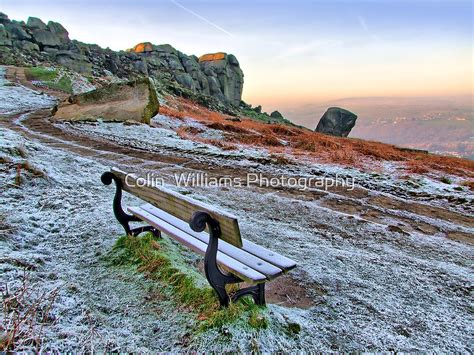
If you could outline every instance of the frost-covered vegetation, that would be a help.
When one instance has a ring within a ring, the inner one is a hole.
[[[95,89],[94,85],[91,84],[90,79],[83,76],[70,70],[68,70],[62,67],[54,68],[56,67],[29,67],[24,69],[26,79],[39,88],[47,88],[70,94],[76,94],[85,92]]]
[[[18,84],[9,82],[4,79],[5,71],[4,67],[0,67],[0,106],[1,110],[0,114],[4,115],[13,114],[34,109],[50,107],[54,104],[56,100],[50,96],[44,95],[40,92],[30,90]]]
[[[183,249],[166,239],[156,238],[150,233],[138,238],[127,236],[119,238],[111,253],[105,258],[112,265],[119,266],[135,266],[138,271],[146,273],[150,279],[162,282],[166,287],[162,291],[167,297],[174,297],[178,307],[187,307],[195,312],[197,320],[201,322],[197,325],[199,330],[205,330],[211,328],[218,328],[235,323],[240,323],[245,327],[246,325],[257,329],[264,328],[268,326],[264,313],[264,308],[257,306],[246,298],[236,303],[232,303],[228,308],[220,309],[215,295],[212,289],[206,285],[206,279],[187,265],[182,256]]]
[[[53,68],[39,67],[33,67],[29,68],[26,68],[25,71],[26,78],[31,81],[36,85],[41,87],[42,86],[47,87],[51,89],[58,90],[68,93],[73,93],[72,81],[68,76],[63,74],[59,75],[58,70]]]

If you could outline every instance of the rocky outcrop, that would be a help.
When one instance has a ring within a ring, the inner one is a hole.
[[[38,18],[30,17],[26,23],[11,20],[4,14],[0,13],[0,64],[27,65],[37,65],[43,63],[59,64],[87,76],[107,76],[111,73],[121,78],[131,79],[143,76],[161,78],[165,75],[182,87],[191,92],[212,97],[224,106],[237,108],[241,100],[244,76],[238,61],[234,55],[223,53],[205,54],[198,59],[195,55],[187,55],[177,50],[168,44],[156,45],[149,42],[140,43],[128,50],[116,52],[109,49],[105,49],[93,44],[86,44],[70,39],[67,30],[59,23],[50,21],[46,24]]]
[[[278,111],[273,111],[272,113],[271,111],[270,117],[277,119],[284,119],[283,115]]]
[[[159,104],[155,89],[152,82],[147,78],[131,81],[124,83],[115,83],[107,85],[99,89],[78,95],[71,96],[67,100],[60,104],[54,114],[54,118],[58,120],[81,121],[93,121],[100,119],[107,121],[119,121],[128,122],[133,121],[143,123],[150,123],[150,119],[158,113]]]
[[[336,107],[330,107],[324,114],[321,118],[315,130],[317,132],[318,132],[335,136],[347,137],[351,130],[355,125],[357,117],[354,113],[344,109]]]
[[[234,106],[238,106],[241,100],[243,85],[243,73],[235,56],[224,53],[217,53],[213,54],[208,54],[200,57],[199,60],[200,67],[202,71],[208,78],[209,88],[210,94],[220,100],[228,103]]]

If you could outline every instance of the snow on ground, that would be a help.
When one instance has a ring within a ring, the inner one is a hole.
[[[424,349],[468,351],[472,337],[472,301],[469,296],[473,281],[472,262],[474,255],[472,247],[440,238],[423,236],[417,233],[407,236],[387,232],[384,226],[369,223],[322,209],[314,201],[301,201],[270,194],[263,194],[257,190],[243,189],[230,198],[228,193],[214,189],[206,192],[210,201],[217,201],[229,210],[234,206],[249,206],[231,211],[238,216],[243,234],[259,244],[280,250],[300,264],[295,274],[304,285],[316,285],[327,292],[319,305],[309,310],[295,312],[287,309],[278,311],[289,314],[303,326],[304,331],[299,341],[323,350],[386,350],[419,351]]]
[[[100,174],[108,168],[92,161],[26,141],[7,129],[1,149],[2,154],[15,151],[14,147],[23,146],[27,153],[29,162],[46,173],[47,178],[27,179],[20,188],[8,187],[2,194],[0,212],[6,224],[17,228],[13,235],[0,243],[2,260],[1,284],[13,289],[19,281],[21,270],[15,266],[19,260],[33,265],[32,280],[41,291],[60,287],[59,297],[52,312],[57,321],[45,329],[45,345],[52,350],[79,349],[89,350],[99,343],[102,347],[108,344],[110,350],[117,346],[126,351],[147,349],[156,329],[172,329],[172,324],[181,316],[171,309],[165,308],[170,317],[156,317],[156,310],[164,306],[143,303],[147,288],[153,286],[140,275],[106,267],[101,257],[112,245],[117,236],[123,233],[113,220],[110,203],[113,196],[112,190],[100,185]],[[165,338],[154,342],[156,349],[172,349],[172,342]],[[1,173],[2,187],[14,181],[13,176]],[[175,329],[172,339],[179,339],[179,330]],[[88,341],[89,332],[94,332],[94,338]],[[140,329],[140,333],[134,333],[135,329]],[[134,316],[127,316],[130,311]]]
[[[387,231],[384,225],[370,222],[322,207],[318,202],[256,188],[194,188],[191,196],[216,205],[238,216],[243,236],[296,260],[299,266],[291,274],[315,299],[316,305],[309,309],[288,308],[277,305],[268,305],[269,328],[258,332],[245,330],[237,326],[229,326],[225,333],[218,329],[195,335],[189,333],[196,320],[168,300],[149,301],[150,290],[161,287],[130,270],[107,266],[103,258],[122,231],[113,216],[111,205],[114,189],[100,184],[100,174],[108,169],[108,162],[99,158],[84,158],[70,152],[31,141],[8,129],[2,129],[0,155],[16,162],[27,160],[35,168],[45,172],[46,178],[35,178],[25,172],[21,187],[14,187],[16,168],[1,164],[0,216],[4,225],[11,226],[11,232],[0,238],[0,285],[8,284],[11,290],[18,285],[22,269],[19,265],[30,264],[32,282],[39,291],[48,291],[59,287],[59,297],[51,310],[56,320],[45,328],[45,349],[54,350],[180,351],[251,351],[256,346],[264,352],[309,350],[332,351],[409,351],[472,352],[473,329],[472,296],[474,254],[472,246],[442,238],[414,233],[406,235]],[[208,159],[217,159],[224,153],[211,146],[200,149],[192,142],[186,143],[167,129],[102,123],[97,125],[63,126],[87,134],[95,134],[129,144],[138,144],[147,149],[181,148],[187,154],[209,149]],[[302,328],[298,335],[286,334],[287,323],[299,323]],[[255,163],[251,168],[263,172],[277,167]],[[176,170],[177,166],[164,166],[159,173],[167,176]],[[329,175],[336,167],[319,166],[322,172]],[[12,99],[11,88],[0,85],[0,89]],[[3,99],[3,112],[14,103]],[[294,168],[298,174],[316,167]],[[127,197],[126,204],[137,203],[133,198]],[[16,107],[23,110],[33,107],[29,105]]]
[[[169,130],[175,130],[181,127],[186,127],[195,128],[203,132],[197,136],[204,139],[210,139],[221,140],[225,138],[222,131],[214,129],[207,127],[201,123],[189,118],[190,119],[177,119],[163,115],[158,114],[152,118],[152,124],[162,127]]]
[[[34,109],[50,107],[56,102],[56,99],[52,97],[17,84],[13,85],[13,84],[4,79],[5,71],[4,67],[0,67],[0,114],[13,114]]]
[[[263,194],[257,189],[197,189],[195,196],[221,206],[240,217],[242,234],[252,240],[283,253],[298,261],[299,267],[293,272],[300,283],[325,290],[323,296],[317,296],[320,304],[308,310],[290,309],[275,305],[269,305],[270,328],[254,334],[230,327],[231,339],[215,330],[194,338],[190,348],[211,351],[250,350],[251,338],[255,338],[262,350],[270,351],[294,349],[349,350],[406,350],[469,351],[470,329],[473,319],[470,309],[469,290],[474,280],[470,261],[474,257],[472,247],[435,237],[407,236],[389,233],[381,226],[361,222],[319,207],[312,201],[300,201],[271,194]],[[7,129],[0,153],[13,157],[14,147],[22,146],[26,150],[29,162],[47,173],[48,179],[30,178],[19,188],[8,187],[1,196],[0,211],[6,223],[18,228],[13,235],[0,243],[2,257],[34,264],[34,280],[43,289],[60,288],[60,296],[53,310],[57,322],[46,329],[46,343],[49,349],[77,349],[75,343],[89,348],[88,334],[92,331],[96,334],[95,345],[103,349],[104,345],[124,351],[141,350],[179,350],[183,330],[194,321],[165,301],[155,304],[144,301],[148,288],[153,285],[139,274],[107,267],[100,257],[111,248],[116,237],[122,233],[111,212],[112,189],[101,185],[99,177],[107,168],[100,163],[27,141]],[[18,280],[21,270],[3,259],[0,281],[13,287]],[[283,336],[282,326],[287,322],[301,323],[302,331],[298,336]],[[12,183],[13,175],[1,173],[2,186]]]
[[[258,149],[242,146],[237,150],[225,150],[213,145],[184,139],[178,136],[176,129],[183,127],[206,128],[198,122],[189,119],[185,121],[157,114],[153,121],[161,127],[151,127],[147,125],[127,126],[120,123],[110,123],[100,122],[95,124],[85,123],[60,123],[55,125],[67,131],[106,139],[123,145],[167,155],[171,154],[200,160],[204,163],[212,162],[224,167],[242,166],[252,171],[266,174],[290,176],[300,178],[320,177],[330,179],[345,179],[349,182],[368,189],[399,196],[404,200],[414,195],[420,200],[449,209],[465,212],[465,207],[470,204],[458,205],[452,203],[453,198],[458,198],[473,202],[474,198],[472,192],[466,187],[460,186],[461,180],[454,176],[449,176],[452,183],[448,184],[438,181],[436,176],[423,176],[412,174],[408,179],[406,173],[402,172],[399,164],[392,162],[384,162],[382,171],[363,171],[350,167],[344,167],[332,164],[323,164],[301,160],[299,163],[290,157],[296,164],[289,166],[268,163],[272,161],[270,152],[264,149]],[[207,128],[206,133],[210,138],[219,139],[219,131]]]
[[[84,134],[92,136],[101,137],[118,143],[145,150],[159,152],[172,150],[181,152],[181,154],[187,153],[193,156],[198,153],[204,157],[207,156],[220,155],[224,153],[227,158],[238,158],[245,161],[247,157],[256,158],[263,158],[268,156],[267,151],[249,148],[244,148],[234,151],[225,151],[212,145],[183,139],[172,129],[159,127],[151,127],[147,125],[133,125],[129,126],[122,123],[118,123],[100,122],[91,124],[89,123],[71,123],[67,122],[55,124],[57,127],[80,134]],[[168,118],[165,124],[171,126],[172,119]],[[179,127],[179,123],[174,123],[175,127]],[[195,122],[193,126],[198,126]]]

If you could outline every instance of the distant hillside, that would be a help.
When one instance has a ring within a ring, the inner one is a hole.
[[[409,147],[428,150],[432,152],[457,156],[474,159],[474,115],[472,105],[472,98],[468,96],[440,98],[433,97],[427,98],[394,98],[386,97],[350,98],[285,110],[286,115],[292,118],[295,122],[314,129],[318,121],[328,106],[337,105],[348,109],[356,113],[359,117],[355,126],[351,132],[350,137],[372,140]]]
[[[245,116],[269,123],[281,123],[293,126],[293,123],[287,120],[277,111],[270,113],[262,112],[260,104],[254,107],[242,101],[244,74],[237,59],[234,55],[221,52],[204,54],[199,57],[195,55],[187,55],[168,44],[155,45],[149,42],[142,42],[129,49],[118,51],[70,39],[68,31],[59,23],[50,21],[46,24],[39,18],[29,17],[27,22],[12,20],[5,14],[0,11],[0,65],[12,65],[18,67],[32,67],[31,73],[38,73],[36,78],[33,74],[30,78],[38,86],[59,88],[68,93],[78,93],[73,84],[82,80],[81,89],[99,87],[105,83],[125,79],[135,79],[148,76],[157,84],[158,91],[189,98],[213,110],[236,116]]]
[[[46,24],[39,18],[29,17],[27,22],[8,19],[7,15],[0,12],[0,64],[23,66],[43,64],[60,65],[87,77],[115,76],[128,79],[144,76],[150,76],[161,80],[168,79],[178,84],[184,89],[215,99],[219,103],[229,108],[237,108],[240,104],[243,85],[243,73],[235,55],[223,53],[209,54],[198,57],[194,55],[187,55],[168,44],[155,45],[148,42],[140,43],[134,47],[125,51],[116,51],[93,44],[87,44],[69,38],[69,33],[60,23],[51,21]]]

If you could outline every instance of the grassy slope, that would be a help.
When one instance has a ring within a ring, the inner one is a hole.
[[[54,90],[58,90],[63,91],[67,93],[72,93],[72,83],[70,78],[64,75],[60,76],[59,72],[55,69],[48,68],[42,67],[32,67],[25,69],[25,75],[28,80],[33,81],[41,81],[45,86]]]
[[[244,145],[262,147],[276,154],[283,154],[297,158],[301,157],[323,163],[333,163],[361,168],[373,169],[374,165],[386,162],[394,162],[398,164],[408,173],[417,173],[422,174],[432,172],[439,174],[451,174],[474,179],[474,162],[469,160],[419,152],[410,151],[388,144],[352,138],[335,137],[326,135],[303,128],[280,124],[270,124],[248,117],[241,117],[241,121],[237,121],[224,114],[212,111],[193,102],[182,98],[168,97],[167,104],[160,107],[160,113],[169,116],[180,119],[191,118],[210,128],[222,131],[226,140],[209,140],[201,139],[197,133],[182,127],[177,132],[185,138],[202,141],[227,149],[239,149],[239,145]]]
[[[197,271],[183,259],[178,246],[172,243],[166,238],[155,238],[149,233],[141,237],[124,236],[118,239],[112,251],[107,257],[110,264],[114,266],[131,266],[144,273],[150,278],[163,284],[163,291],[167,297],[172,297],[180,306],[184,306],[196,313],[196,318],[198,322],[198,329],[205,330],[209,328],[220,327],[226,324],[239,322],[244,326],[258,329],[267,327],[267,320],[264,314],[264,308],[257,306],[250,300],[245,298],[236,303],[232,303],[228,308],[221,309],[214,291],[209,287],[199,287],[198,284],[208,283]]]

